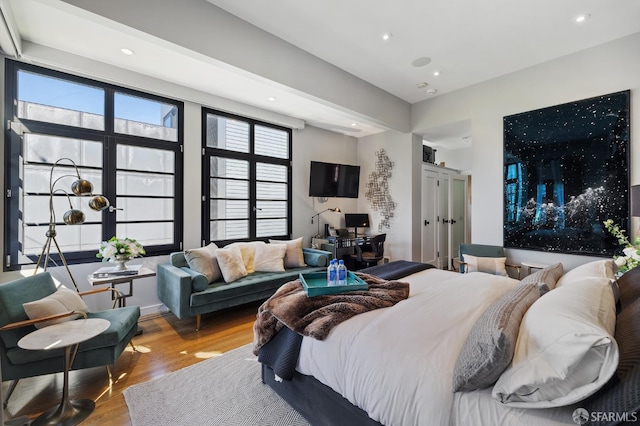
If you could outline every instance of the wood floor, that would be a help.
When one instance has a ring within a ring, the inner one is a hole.
[[[94,368],[71,372],[69,394],[71,399],[93,399],[97,405],[94,411],[81,425],[131,425],[128,410],[122,392],[131,385],[142,383],[252,342],[253,338],[252,328],[259,302],[225,311],[202,316],[202,330],[195,332],[195,318],[180,320],[170,314],[142,318],[139,324],[144,332],[133,339],[137,352],[129,346],[121,356],[112,371],[114,383],[110,388],[106,368]],[[56,405],[62,397],[62,373],[20,380],[5,412],[6,419],[22,416],[34,418],[40,413]],[[4,386],[5,393],[8,387],[6,382]]]

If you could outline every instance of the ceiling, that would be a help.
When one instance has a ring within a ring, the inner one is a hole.
[[[349,74],[365,81],[411,104],[485,81],[640,31],[640,1],[636,0],[539,0],[533,1],[489,0],[481,2],[474,0],[441,1],[431,0],[325,0],[314,2],[307,0],[188,0],[185,5],[210,2],[209,8],[220,8],[329,63]],[[299,119],[313,125],[359,138],[394,127],[348,105],[297,89],[224,63],[214,57],[196,53],[170,40],[159,39],[121,22],[115,22],[72,0],[0,0],[3,11],[9,6],[22,46],[22,59],[37,63],[47,63],[38,53],[38,47],[43,46],[109,64],[225,98]],[[177,31],[198,32],[189,22],[176,23]],[[574,18],[587,12],[591,17],[582,23],[575,23]],[[136,52],[130,56],[123,55],[119,50],[126,45]],[[426,62],[425,57],[431,58],[427,66],[413,66],[412,61]],[[133,7],[145,0],[130,1],[132,14],[140,11]],[[387,41],[382,40],[383,33],[393,33]],[[97,7],[109,7],[107,2]]]

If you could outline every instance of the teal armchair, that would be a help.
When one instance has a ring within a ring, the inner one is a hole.
[[[35,301],[50,295],[58,289],[48,271],[39,274],[0,284],[0,357],[2,376],[2,381],[14,380],[4,401],[5,405],[19,379],[48,374],[63,372],[63,363],[64,349],[55,349],[43,351],[31,351],[20,348],[17,344],[22,337],[35,330],[34,324],[43,320],[41,319],[30,320],[23,307],[23,303]],[[111,324],[109,328],[97,336],[80,344],[71,369],[75,370],[100,366],[108,366],[114,364],[136,333],[140,311],[138,306],[134,306],[87,313],[87,318],[101,318],[109,320]],[[113,290],[107,287],[79,294],[81,295]],[[60,316],[73,314],[69,312]]]

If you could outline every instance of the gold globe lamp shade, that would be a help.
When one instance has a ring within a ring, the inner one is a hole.
[[[74,225],[83,223],[85,220],[85,214],[81,210],[75,209],[71,209],[64,213],[63,218],[64,223],[68,225]]]
[[[93,191],[93,186],[91,182],[85,179],[80,178],[72,182],[71,187],[72,192],[77,196],[91,195]]]
[[[95,195],[90,199],[88,204],[91,209],[95,211],[101,211],[109,207],[111,205],[110,204],[109,200],[105,197],[101,195]]]

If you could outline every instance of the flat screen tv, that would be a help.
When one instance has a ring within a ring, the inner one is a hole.
[[[311,161],[310,168],[309,196],[316,197],[331,197],[358,198],[359,190],[359,183],[360,167],[352,165],[330,163]]]

